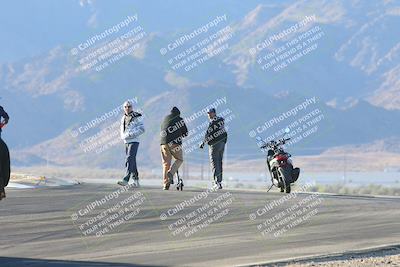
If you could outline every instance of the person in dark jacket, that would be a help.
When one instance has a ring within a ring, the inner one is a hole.
[[[208,112],[208,115],[210,122],[204,138],[204,141],[200,144],[200,148],[203,148],[205,144],[209,144],[209,153],[211,165],[213,172],[213,176],[215,185],[218,189],[222,189],[222,184],[223,162],[223,157],[226,141],[227,143],[227,133],[224,126],[224,119],[217,116],[215,108],[211,108]]]
[[[0,200],[6,197],[5,190],[5,188],[8,184],[10,177],[10,160],[9,151],[7,146],[4,141],[0,138]]]
[[[163,180],[164,190],[168,190],[172,182],[173,184],[173,177],[183,162],[182,139],[188,135],[188,130],[186,125],[184,121],[180,116],[180,111],[177,107],[173,107],[170,114],[165,117],[161,125],[161,130],[160,134],[161,138],[160,142],[160,146],[163,168]],[[176,161],[171,165],[172,156]]]
[[[2,129],[1,128],[8,123],[9,119],[9,117],[7,113],[5,111],[1,105],[0,107],[0,137],[1,139],[1,135]]]
[[[10,177],[10,159],[9,152],[8,148],[6,144],[1,138],[2,127],[7,124],[9,120],[9,116],[8,115],[5,111],[1,105],[0,108],[0,200],[6,197],[5,190],[5,188],[8,184]]]

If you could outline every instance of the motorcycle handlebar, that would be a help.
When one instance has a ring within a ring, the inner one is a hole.
[[[282,139],[281,139],[279,143],[284,144],[292,138],[285,138],[287,139],[284,138]]]
[[[287,140],[288,142],[291,138],[285,138],[278,140],[278,142],[274,141],[273,140],[269,142],[264,144],[259,148],[264,149],[265,149],[265,148],[274,146],[278,145],[282,145],[286,143]]]

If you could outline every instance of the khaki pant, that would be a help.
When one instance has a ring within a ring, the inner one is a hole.
[[[163,168],[163,182],[164,186],[169,184],[169,180],[167,174],[167,172],[171,172],[173,176],[176,173],[183,162],[183,154],[181,145],[173,144],[168,144],[166,145],[161,145],[161,153]],[[172,156],[175,160],[171,167],[171,164]]]

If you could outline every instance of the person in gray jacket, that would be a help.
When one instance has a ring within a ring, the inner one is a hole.
[[[222,189],[222,184],[223,162],[223,157],[226,141],[227,143],[227,133],[224,126],[224,119],[217,116],[215,108],[212,108],[208,110],[209,125],[205,135],[204,140],[200,145],[200,148],[203,148],[205,144],[209,144],[209,153],[211,165],[213,172],[213,176],[215,185],[218,189]]]
[[[126,161],[125,163],[126,169],[126,173],[124,177],[121,181],[117,181],[119,185],[123,186],[127,185],[131,176],[134,181],[134,186],[139,187],[139,176],[136,161],[136,157],[139,145],[139,136],[145,132],[144,126],[142,121],[143,119],[142,114],[137,112],[133,111],[132,103],[128,100],[123,104],[124,110],[124,114],[121,119],[120,130],[120,135],[125,144]]]

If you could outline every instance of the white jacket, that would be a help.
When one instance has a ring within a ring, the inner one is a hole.
[[[121,138],[124,142],[126,144],[134,142],[139,142],[139,136],[143,134],[145,131],[143,121],[142,123],[143,118],[141,114],[136,112],[133,112],[133,117],[131,121],[125,126],[125,130],[124,127],[125,119],[126,115],[124,114],[121,119],[120,128],[120,136]]]

